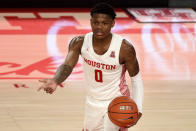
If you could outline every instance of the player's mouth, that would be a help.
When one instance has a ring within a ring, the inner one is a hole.
[[[95,32],[95,35],[98,36],[103,36],[105,34],[103,32],[99,31]]]

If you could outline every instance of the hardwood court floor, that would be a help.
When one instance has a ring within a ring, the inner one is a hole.
[[[69,81],[64,84],[64,88],[59,88],[53,95],[45,94],[43,91],[39,92],[36,91],[40,84],[35,80],[0,80],[1,91],[0,92],[0,130],[3,131],[81,131],[83,123],[83,114],[84,108],[85,92],[84,83],[80,81]],[[145,97],[143,109],[143,116],[136,126],[129,129],[129,131],[196,131],[196,81],[187,81],[183,80],[175,81],[149,81],[145,80],[144,83],[145,93]],[[16,88],[12,85],[15,83],[24,83],[30,87],[28,88]]]

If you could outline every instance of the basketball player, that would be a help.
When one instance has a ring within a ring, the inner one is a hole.
[[[113,124],[109,119],[107,113],[107,108],[111,100],[118,96],[130,96],[130,92],[125,80],[125,75],[126,69],[130,76],[132,84],[132,97],[138,106],[139,114],[138,121],[142,115],[143,92],[143,88],[142,81],[140,75],[138,62],[136,57],[136,53],[132,44],[127,41],[117,34],[111,33],[111,29],[115,24],[115,17],[116,15],[113,9],[110,5],[104,3],[100,3],[95,6],[91,11],[91,17],[90,21],[92,30],[92,32],[88,33],[83,36],[79,36],[72,39],[69,45],[69,50],[65,60],[63,64],[58,68],[55,76],[51,79],[45,79],[39,81],[44,83],[38,90],[38,91],[42,89],[48,93],[52,94],[56,90],[57,86],[65,80],[71,73],[78,60],[80,54],[83,59],[83,66],[84,70],[85,78],[87,82],[87,93],[85,111],[84,127],[83,131],[125,131],[129,129],[123,129]]]

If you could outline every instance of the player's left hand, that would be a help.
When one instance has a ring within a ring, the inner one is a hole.
[[[140,119],[142,115],[143,114],[139,112],[138,114],[138,118],[137,119],[133,125],[136,125],[139,119]]]
[[[138,116],[135,122],[129,126],[127,128],[131,127],[137,124],[138,120],[141,118],[142,114],[142,112],[141,114],[139,111]]]

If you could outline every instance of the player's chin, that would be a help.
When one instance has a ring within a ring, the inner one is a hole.
[[[98,39],[104,39],[105,37],[105,35],[95,35],[95,38]]]

